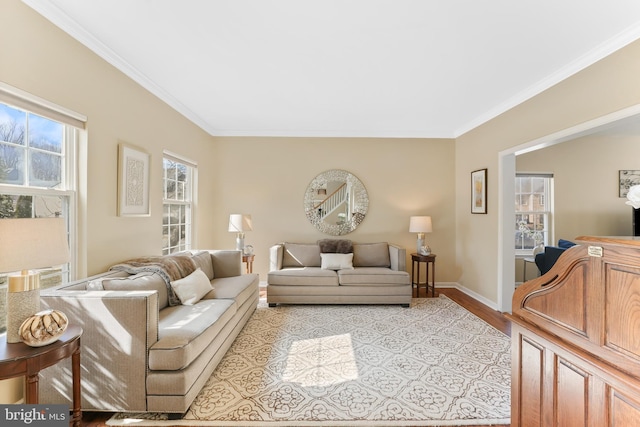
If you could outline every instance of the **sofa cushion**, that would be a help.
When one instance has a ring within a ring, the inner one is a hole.
[[[144,272],[138,274],[120,278],[105,278],[99,279],[104,290],[111,291],[131,291],[150,290],[158,292],[158,308],[161,310],[169,305],[168,298],[167,287],[163,278],[158,274],[150,272]]]
[[[293,267],[321,267],[320,248],[318,244],[283,243],[284,246],[282,268]]]
[[[353,251],[354,255],[353,262],[353,267],[390,267],[390,257],[388,244],[385,241],[380,243],[360,244],[353,244]]]
[[[211,284],[206,274],[199,267],[195,271],[186,277],[171,282],[171,286],[183,305],[192,305],[196,303],[212,289]]]
[[[353,245],[351,240],[345,239],[323,239],[318,241],[321,253],[334,253],[347,254],[353,252]]]
[[[353,259],[353,253],[321,253],[321,269],[337,270],[346,269],[353,269],[352,261]]]
[[[271,285],[291,285],[314,286],[338,286],[338,276],[335,270],[324,270],[318,267],[302,267],[298,268],[290,268],[268,272],[268,283]]]
[[[214,299],[212,300],[202,300],[194,305],[185,305],[168,307],[160,312],[158,330],[159,340],[149,349],[149,369],[156,370],[180,370],[191,364],[214,339],[236,312],[236,302],[229,299]]]
[[[372,286],[387,286],[392,285],[405,286],[410,284],[410,275],[405,271],[397,271],[381,267],[363,267],[352,270],[342,270],[338,271],[340,286],[357,286],[361,285]]]
[[[254,296],[254,293],[257,292],[259,279],[257,274],[242,274],[244,275],[222,278],[217,278],[210,282],[214,288],[202,299],[219,299],[223,298],[230,299],[235,299],[239,307],[240,306],[249,299]]]
[[[208,251],[200,251],[192,254],[192,259],[198,268],[200,268],[207,276],[209,280],[214,280],[214,272],[212,260],[211,255]]]

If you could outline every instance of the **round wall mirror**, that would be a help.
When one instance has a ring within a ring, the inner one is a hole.
[[[367,212],[369,203],[367,191],[361,181],[355,175],[343,170],[328,170],[317,175],[308,186],[304,198],[304,205],[305,213],[310,222],[320,231],[326,234],[337,236],[347,234],[355,230],[364,219]]]

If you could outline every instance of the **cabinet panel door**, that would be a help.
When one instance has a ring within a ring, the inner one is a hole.
[[[587,413],[589,398],[589,374],[563,359],[559,357],[555,357],[555,371],[556,375],[555,382],[556,386],[555,395],[555,416],[556,420],[554,425],[566,427],[583,427],[587,426]]]
[[[531,340],[527,337],[520,335],[520,370],[519,374],[520,378],[519,387],[519,419],[517,425],[524,427],[542,427],[543,400],[542,399],[543,394],[544,358],[544,348],[539,344]]]
[[[614,389],[611,389],[611,419],[609,425],[612,426],[640,426],[640,398],[634,399],[621,393]]]

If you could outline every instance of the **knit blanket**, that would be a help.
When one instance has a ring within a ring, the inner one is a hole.
[[[152,256],[136,258],[128,260],[110,267],[109,271],[123,271],[132,274],[137,274],[143,272],[152,272],[160,275],[166,283],[168,296],[168,301],[170,306],[180,305],[181,303],[179,299],[173,290],[171,282],[187,276],[196,270],[196,265],[190,256],[184,255],[168,255],[164,256]]]

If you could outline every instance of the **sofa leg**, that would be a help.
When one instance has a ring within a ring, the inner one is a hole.
[[[277,304],[275,303],[270,303],[269,302],[268,307],[276,307]]]
[[[168,420],[179,420],[183,418],[186,413],[186,412],[184,413],[168,413]]]
[[[401,306],[404,308],[409,308],[410,306],[410,304],[402,304]]]

